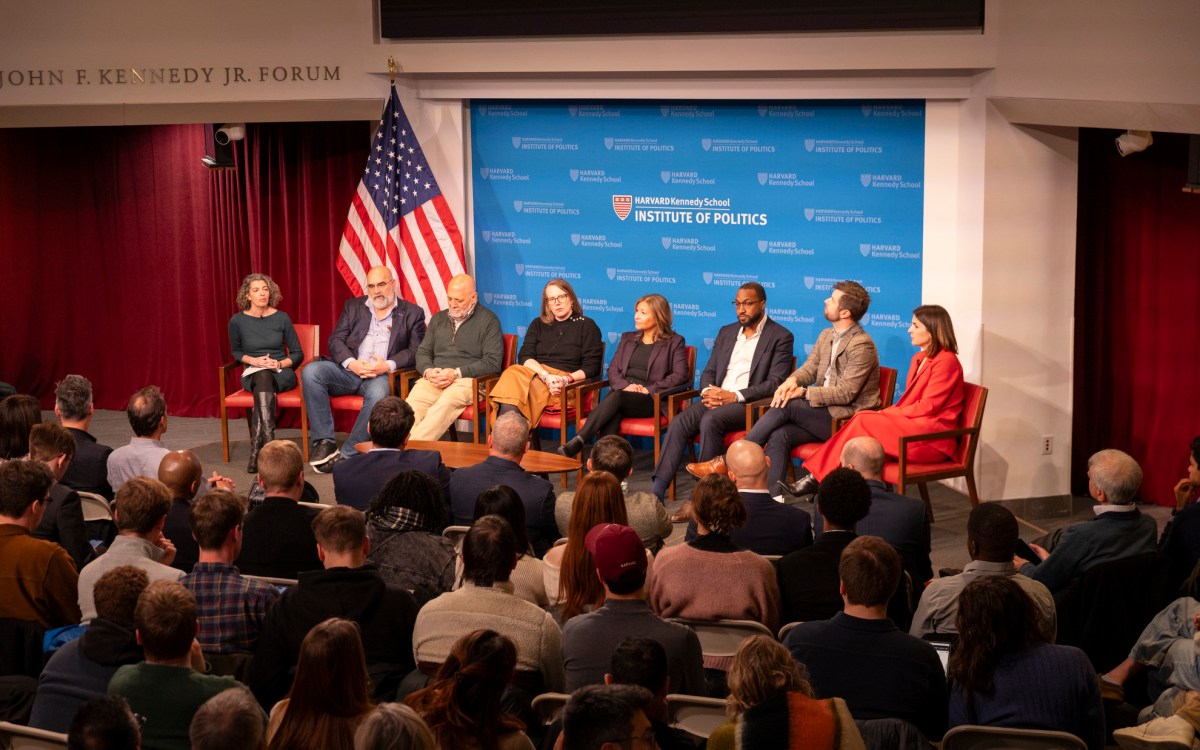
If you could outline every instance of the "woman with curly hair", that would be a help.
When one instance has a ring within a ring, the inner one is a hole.
[[[386,582],[411,591],[420,606],[454,587],[456,551],[453,544],[440,534],[450,520],[439,483],[423,471],[403,470],[392,478],[372,501],[366,513],[367,534],[371,544],[367,559],[378,566],[381,576]]]
[[[718,728],[708,737],[708,750],[732,750],[736,748],[770,747],[791,750],[865,750],[865,744],[844,700],[837,698],[817,700],[809,682],[787,648],[767,636],[757,635],[743,641],[736,652],[728,676],[727,712],[731,720]]]
[[[276,403],[276,394],[297,387],[296,370],[305,357],[290,317],[276,307],[281,301],[281,293],[276,283],[264,274],[252,273],[244,277],[235,301],[239,311],[230,320],[228,328],[233,358],[244,365],[241,381],[244,389],[254,394],[255,404],[248,414],[251,436],[251,451],[247,472],[257,472],[257,457],[262,445],[274,439]]]
[[[506,688],[515,673],[517,658],[515,645],[510,639],[491,630],[480,629],[465,635],[456,642],[430,685],[408,696],[404,702],[419,713],[429,726],[437,740],[439,747],[469,750],[533,750],[533,744],[524,732],[525,726],[519,719],[503,711],[502,700]]]

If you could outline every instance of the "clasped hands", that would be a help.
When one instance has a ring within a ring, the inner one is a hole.
[[[282,362],[272,358],[268,355],[263,355],[265,356],[253,358],[253,366],[271,370],[278,372],[282,369]]]
[[[360,359],[354,360],[348,365],[347,369],[361,378],[366,379],[370,379],[386,373],[390,370],[387,360],[381,359],[372,354],[368,359]]]
[[[563,375],[557,375],[547,372],[538,376],[547,387],[551,396],[557,396],[562,390],[565,385],[569,384],[572,380],[569,376]]]
[[[701,393],[702,404],[708,409],[712,409],[724,405],[737,402],[737,393],[717,387],[712,387]]]
[[[440,389],[444,389],[458,379],[458,372],[453,368],[440,368],[435,367],[427,369],[422,376],[433,385]]]

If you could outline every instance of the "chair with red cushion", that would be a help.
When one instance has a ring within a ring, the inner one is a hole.
[[[598,381],[594,378],[571,383],[562,389],[557,398],[552,397],[538,423],[531,428],[531,447],[535,450],[541,450],[540,429],[559,430],[559,444],[566,445],[568,428],[577,422],[576,412],[580,410],[584,418],[590,413],[599,401],[597,390],[588,391],[586,397],[581,397],[579,391],[584,385]],[[567,472],[562,472],[562,487],[567,488]],[[600,361],[603,362],[606,345],[603,341]]]
[[[455,420],[466,420],[472,423],[471,442],[477,444],[481,442],[486,443],[487,433],[487,395],[493,385],[497,382],[502,371],[513,364],[516,357],[517,336],[513,334],[503,334],[503,359],[500,372],[483,373],[475,378],[475,383],[477,400],[475,404],[468,405]],[[414,370],[405,372],[401,377],[401,395],[406,395],[412,383],[421,374]],[[452,423],[449,429],[452,441],[458,442],[459,438],[455,423]]]
[[[880,382],[881,408],[889,406],[893,404],[898,371],[893,368],[880,366]],[[802,462],[812,456],[825,443],[819,442],[798,444],[791,452],[791,458],[798,459]],[[850,418],[833,418],[833,432],[839,430]],[[794,466],[789,466],[789,472],[793,471]]]

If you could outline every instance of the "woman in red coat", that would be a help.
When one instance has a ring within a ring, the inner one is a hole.
[[[840,430],[803,464],[811,474],[787,489],[798,496],[815,492],[817,482],[839,465],[843,446],[854,437],[869,436],[879,440],[889,458],[896,459],[899,454],[899,439],[903,436],[957,429],[964,398],[963,373],[957,354],[957,344],[951,320],[946,310],[939,305],[923,305],[915,309],[909,332],[913,345],[920,348],[911,361],[904,394],[898,403],[878,411],[868,410],[860,411]],[[914,462],[939,462],[952,455],[956,448],[956,439],[950,439],[908,444],[907,459]]]

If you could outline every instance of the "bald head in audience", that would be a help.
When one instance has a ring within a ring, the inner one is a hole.
[[[158,471],[158,480],[168,487],[173,498],[191,498],[195,496],[201,479],[202,471],[201,463],[194,451],[190,450],[170,451],[161,460]]]
[[[840,456],[841,466],[854,469],[866,479],[880,481],[885,462],[885,454],[882,444],[873,437],[863,436],[852,439],[846,443]]]
[[[767,473],[769,462],[761,446],[745,440],[735,441],[729,448],[725,458],[728,469],[729,478],[733,479],[739,490],[767,490]]]

